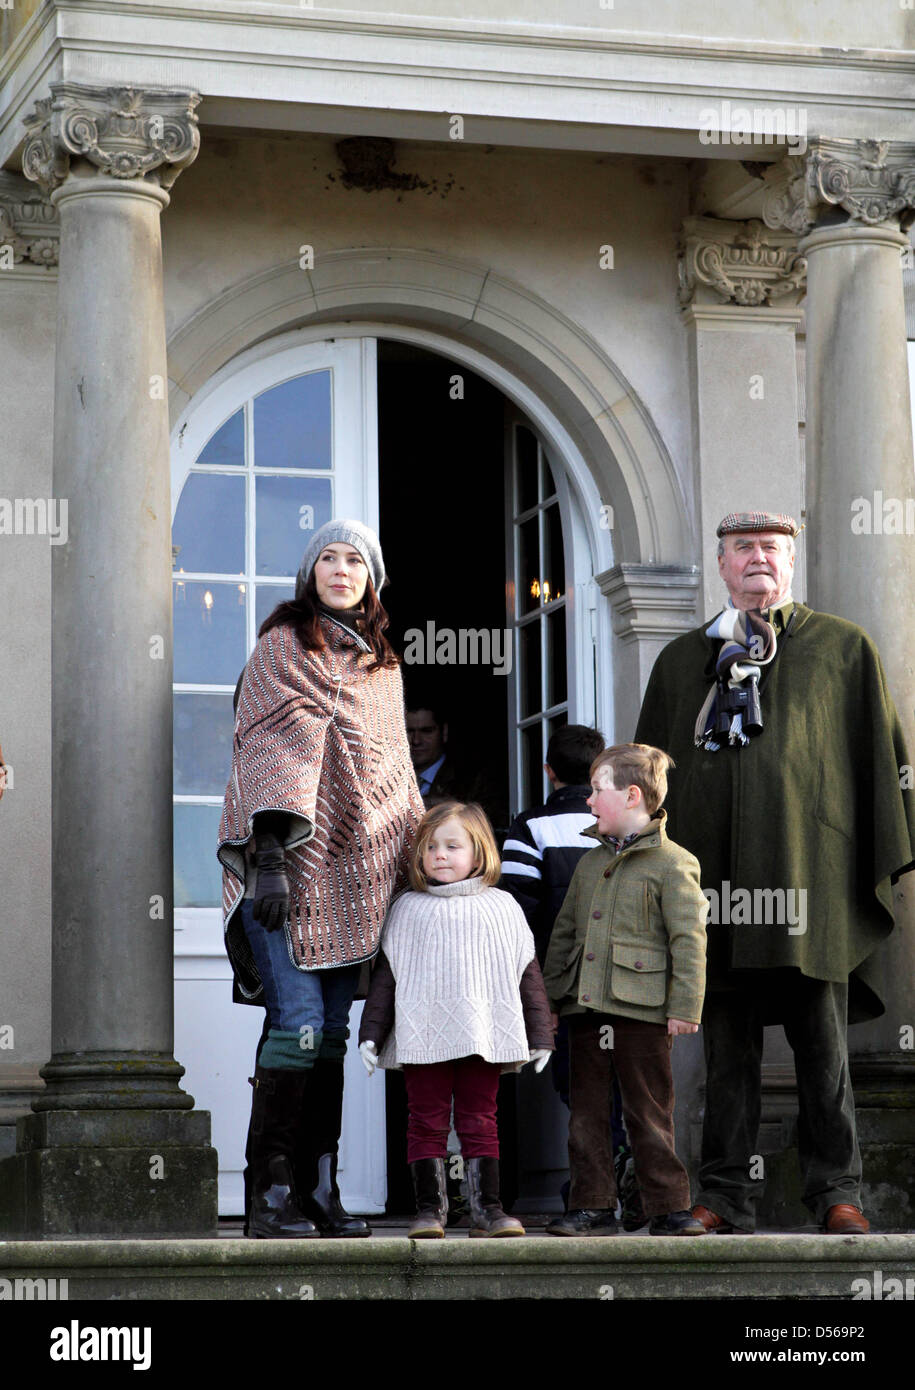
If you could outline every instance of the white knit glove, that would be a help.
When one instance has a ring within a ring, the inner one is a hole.
[[[531,1051],[529,1060],[534,1063],[534,1069],[536,1073],[541,1073],[546,1066],[552,1054],[552,1049],[539,1048]]]
[[[369,1076],[372,1076],[378,1064],[378,1057],[376,1045],[373,1041],[368,1040],[359,1045],[359,1051],[364,1065]]]

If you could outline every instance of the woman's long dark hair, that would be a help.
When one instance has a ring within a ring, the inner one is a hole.
[[[258,638],[283,623],[292,626],[301,645],[308,651],[323,650],[326,645],[320,623],[321,610],[313,569],[308,577],[301,597],[279,603],[260,626]],[[389,617],[379,600],[370,579],[368,579],[361,606],[360,634],[369,645],[374,655],[369,671],[397,667],[401,660],[383,634],[389,625]]]

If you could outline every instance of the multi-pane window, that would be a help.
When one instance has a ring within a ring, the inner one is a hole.
[[[294,595],[294,578],[311,534],[333,517],[334,483],[332,369],[305,372],[248,397],[215,431],[197,455],[184,484],[175,515],[172,534],[174,621],[174,830],[176,907],[213,907],[219,905],[221,871],[214,853],[230,762],[234,722],[232,698],[238,676],[255,644],[258,627],[280,601]]]
[[[517,801],[514,811],[542,802],[548,791],[543,766],[551,733],[568,721],[566,570],[559,500],[549,462],[535,434],[523,424],[512,425],[512,475],[511,492],[514,580],[513,622],[517,657],[514,685],[513,735],[516,741]]]

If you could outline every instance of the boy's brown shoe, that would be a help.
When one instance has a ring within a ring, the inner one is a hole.
[[[545,1228],[547,1233],[562,1236],[613,1236],[617,1230],[617,1224],[614,1213],[607,1209],[580,1209],[570,1211],[553,1219]]]
[[[697,1219],[687,1210],[683,1210],[650,1217],[649,1234],[653,1236],[692,1236],[703,1235],[707,1233],[706,1229],[701,1222]]]

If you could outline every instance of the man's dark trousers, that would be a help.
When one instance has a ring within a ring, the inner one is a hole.
[[[761,1101],[761,1064],[764,1022],[780,1021],[794,1053],[799,1102],[798,1147],[802,1182],[802,1200],[821,1225],[830,1206],[846,1202],[860,1208],[861,1159],[856,1134],[854,1099],[849,1076],[847,1041],[847,984],[813,980],[798,973],[758,972],[760,977],[738,988],[707,993],[702,1021],[707,1073],[706,1101],[698,1202],[744,1231],[755,1230],[756,1204],[762,1192],[762,1179],[750,1177],[757,1151]]]

